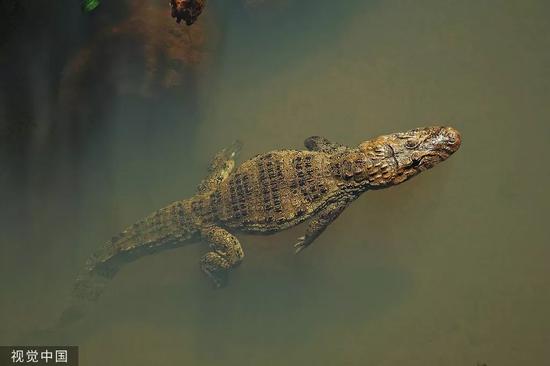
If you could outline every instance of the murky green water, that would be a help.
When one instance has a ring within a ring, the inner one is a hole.
[[[169,89],[156,88],[147,97],[121,93],[119,85],[140,76],[141,68],[127,70],[131,56],[111,66],[98,88],[111,94],[87,110],[85,97],[73,115],[79,118],[87,113],[90,122],[67,135],[58,132],[53,140],[41,128],[51,122],[47,96],[48,84],[35,74],[49,73],[34,63],[30,66],[34,114],[21,113],[32,122],[32,142],[3,157],[10,168],[2,173],[1,285],[0,344],[12,344],[51,324],[63,308],[75,274],[93,249],[120,229],[169,202],[192,194],[214,152],[237,138],[245,142],[242,158],[276,148],[300,148],[305,136],[320,135],[351,145],[378,135],[436,123],[449,124],[462,131],[463,148],[448,161],[399,187],[364,194],[307,251],[295,256],[291,245],[305,226],[267,237],[241,236],[247,260],[232,273],[229,287],[214,292],[197,267],[205,246],[194,245],[142,259],[125,267],[83,322],[40,341],[80,345],[82,365],[476,365],[550,365],[550,255],[548,221],[550,175],[547,162],[550,127],[550,6],[544,1],[348,1],[270,0],[253,8],[211,0],[198,25],[204,32],[205,61],[183,70],[184,83]],[[5,112],[9,94],[4,89],[1,113]],[[38,49],[28,53],[39,56],[46,51]],[[93,89],[94,79],[81,87]],[[170,68],[164,60],[157,69]],[[115,44],[130,49],[134,44]]]

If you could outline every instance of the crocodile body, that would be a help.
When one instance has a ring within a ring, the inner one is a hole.
[[[101,292],[105,280],[111,278],[124,263],[144,255],[179,246],[192,241],[208,242],[210,249],[201,259],[201,268],[219,286],[224,283],[226,273],[241,262],[244,256],[241,245],[233,233],[240,232],[270,234],[292,227],[306,220],[311,219],[304,236],[300,237],[295,245],[298,252],[310,245],[345,208],[365,191],[379,189],[397,185],[444,160],[459,148],[461,141],[459,133],[450,127],[429,127],[379,137],[365,142],[353,148],[330,142],[324,138],[313,136],[305,140],[306,151],[280,150],[256,156],[234,169],[236,156],[240,148],[238,142],[218,153],[212,162],[209,175],[201,182],[196,195],[188,199],[175,202],[131,226],[115,237],[91,257],[84,272],[77,281],[75,289],[77,296],[94,300]]]

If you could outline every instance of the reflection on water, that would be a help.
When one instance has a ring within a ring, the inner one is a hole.
[[[1,51],[2,83],[0,110],[2,139],[0,275],[2,279],[0,344],[9,344],[50,325],[64,306],[72,281],[89,253],[118,230],[167,203],[193,194],[212,154],[236,138],[244,140],[243,158],[274,148],[299,148],[305,136],[320,135],[350,145],[374,136],[436,122],[451,124],[462,132],[464,146],[450,160],[397,188],[364,194],[306,251],[295,257],[291,246],[304,227],[266,237],[241,235],[247,260],[232,273],[229,287],[214,292],[198,269],[198,260],[205,247],[198,244],[142,259],[125,267],[81,324],[52,334],[35,335],[45,343],[80,344],[82,364],[305,365],[433,365],[539,365],[549,362],[550,300],[548,230],[543,229],[548,206],[549,173],[542,163],[548,136],[550,42],[549,5],[542,1],[430,1],[419,4],[406,1],[347,1],[336,6],[330,1],[267,0],[234,4],[212,1],[190,33],[161,14],[165,1],[150,1],[152,18],[143,17],[143,1],[104,3],[95,16],[87,18],[61,1],[43,21],[41,35],[32,27],[16,29]],[[149,31],[131,33],[131,27],[146,27]]]

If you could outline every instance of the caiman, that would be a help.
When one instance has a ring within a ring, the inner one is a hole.
[[[311,219],[303,237],[299,237],[295,246],[297,253],[308,247],[343,211],[347,206],[364,192],[395,186],[413,177],[446,159],[460,147],[461,137],[458,131],[450,127],[427,127],[378,137],[351,148],[314,135],[305,140],[306,150],[277,150],[255,156],[235,168],[235,158],[240,149],[238,142],[218,153],[211,163],[208,176],[198,185],[198,192],[191,198],[174,202],[122,231],[89,259],[83,272],[76,282],[74,290],[76,297],[92,300],[99,296],[107,280],[113,277],[123,264],[139,257],[196,241],[208,242],[209,250],[200,260],[200,268],[218,287],[226,283],[226,273],[240,264],[244,257],[243,249],[234,232],[265,234],[279,232]]]

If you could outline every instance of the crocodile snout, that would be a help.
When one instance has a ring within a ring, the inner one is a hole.
[[[445,136],[447,147],[453,152],[457,151],[461,145],[461,136],[460,132],[455,129],[451,127],[444,127],[442,130],[443,135]]]

